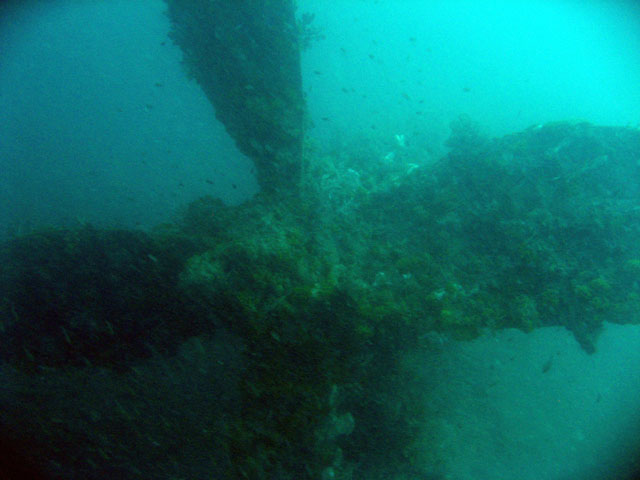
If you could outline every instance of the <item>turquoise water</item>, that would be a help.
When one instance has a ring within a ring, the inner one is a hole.
[[[605,125],[638,125],[640,66],[640,16],[636,2],[508,1],[478,2],[461,0],[424,2],[383,0],[334,2],[309,0],[300,2],[300,9],[316,12],[315,24],[327,37],[315,43],[303,56],[305,81],[312,117],[322,138],[346,137],[356,132],[370,134],[372,127],[389,137],[396,133],[420,132],[420,137],[431,136],[432,148],[447,137],[449,121],[463,112],[480,122],[492,137],[521,130],[531,125],[561,119],[579,119]]]
[[[162,1],[60,1],[54,2],[8,2],[1,8],[2,66],[0,77],[0,155],[5,173],[0,181],[0,230],[25,230],[44,224],[89,222],[99,225],[150,226],[171,217],[184,203],[208,192],[235,204],[254,195],[256,187],[248,160],[237,153],[198,86],[187,79],[180,64],[181,52],[167,37],[169,26]],[[489,135],[502,135],[547,121],[579,119],[605,125],[639,125],[640,101],[639,15],[632,2],[492,2],[489,7],[477,2],[353,1],[337,2],[299,1],[299,12],[314,12],[313,26],[324,36],[303,53],[303,77],[312,127],[310,133],[328,148],[338,148],[362,136],[392,146],[396,134],[406,135],[407,142],[434,159],[443,153],[450,120],[465,113],[482,125]]]
[[[429,409],[433,422],[427,430],[437,441],[439,453],[445,460],[445,469],[453,479],[567,479],[636,478],[632,475],[637,469],[637,434],[640,424],[637,393],[640,388],[640,328],[636,325],[605,324],[596,353],[590,356],[582,350],[567,331],[558,327],[543,328],[528,334],[513,329],[486,334],[471,342],[457,342],[444,339],[431,339],[442,346],[412,359],[412,366],[426,387],[432,389]]]
[[[149,227],[173,218],[187,202],[206,194],[221,196],[230,203],[238,203],[253,195],[257,187],[250,177],[251,162],[237,151],[196,83],[188,81],[181,64],[181,52],[167,37],[169,26],[162,2],[82,1],[28,2],[21,8],[4,5],[1,26],[3,37],[2,69],[0,75],[0,109],[4,112],[0,121],[0,151],[4,174],[0,180],[0,222],[2,228],[22,231],[41,225],[76,225],[86,222],[99,226]]]

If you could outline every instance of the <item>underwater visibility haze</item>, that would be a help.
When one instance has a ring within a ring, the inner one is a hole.
[[[0,478],[131,479],[425,480],[633,479],[640,470],[640,6],[635,2],[577,1],[227,0],[38,0],[0,4]]]

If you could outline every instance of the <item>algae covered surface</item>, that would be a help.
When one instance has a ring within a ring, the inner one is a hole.
[[[144,233],[90,228],[44,230],[9,240],[0,247],[0,350],[2,383],[0,421],[2,439],[25,443],[25,462],[57,478],[220,478],[277,479],[446,478],[446,466],[439,454],[442,439],[429,421],[430,390],[409,369],[406,360],[419,351],[444,349],[450,339],[468,341],[484,332],[514,328],[526,332],[549,326],[564,326],[587,355],[597,351],[602,322],[637,323],[640,304],[640,231],[640,131],[563,122],[540,125],[497,139],[484,138],[466,117],[453,122],[448,154],[430,164],[408,154],[392,160],[369,144],[337,156],[310,144],[305,149],[305,169],[295,198],[262,193],[244,205],[231,207],[207,196],[190,204],[180,221]]]
[[[233,138],[241,151],[253,159],[261,189],[274,192],[292,190],[300,174],[303,139],[304,107],[300,61],[300,53],[305,36],[302,34],[303,22],[297,22],[295,15],[295,2],[288,0],[245,0],[234,2],[223,0],[167,0],[167,14],[172,23],[171,38],[183,51],[183,62],[189,76],[196,80],[215,109],[216,115]]]

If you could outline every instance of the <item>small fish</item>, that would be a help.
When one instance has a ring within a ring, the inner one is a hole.
[[[553,357],[549,357],[549,359],[543,364],[542,369],[542,373],[547,373],[550,369],[552,367],[553,361]]]
[[[322,75],[323,73],[323,72],[318,70],[314,70],[313,73],[316,75]]]
[[[408,101],[411,101],[411,99],[407,93],[405,92],[403,92],[402,95],[403,98]]]
[[[341,90],[344,93],[349,93],[349,91],[346,87],[342,87]]]
[[[321,119],[326,122],[326,121],[330,121],[331,120],[330,117],[322,117]]]
[[[209,179],[205,179],[205,182],[212,185],[214,184],[213,180]]]
[[[376,57],[372,54],[369,54],[368,57],[372,60],[376,59],[374,58]]]
[[[463,87],[463,92],[467,93],[471,91],[471,88],[469,87]]]

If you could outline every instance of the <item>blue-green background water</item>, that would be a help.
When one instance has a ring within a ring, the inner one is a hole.
[[[180,63],[181,53],[166,36],[170,26],[161,1],[82,1],[5,4],[0,11],[0,234],[24,232],[41,225],[75,225],[86,222],[101,226],[148,227],[173,218],[188,201],[211,193],[230,203],[241,203],[258,191],[250,161],[237,152],[198,86],[186,78]],[[582,119],[598,124],[639,126],[640,120],[640,11],[632,2],[496,2],[328,1],[300,1],[300,11],[315,13],[313,25],[323,37],[303,53],[303,77],[311,125],[308,136],[321,148],[338,153],[355,142],[370,142],[395,148],[395,135],[404,135],[414,152],[434,160],[444,153],[449,121],[464,113],[479,122],[489,135],[498,136],[551,120]],[[431,404],[440,455],[454,479],[560,478],[583,467],[597,478],[617,460],[638,425],[636,392],[640,389],[637,326],[606,326],[597,352],[589,357],[563,329],[545,328],[530,335],[509,331],[465,344],[432,339],[443,348],[419,361],[418,373],[437,394]]]
[[[485,125],[488,134],[497,136],[521,130],[533,124],[562,119],[580,119],[607,125],[639,124],[640,99],[640,10],[636,2],[560,1],[382,1],[375,2],[358,1],[338,2],[303,2],[311,11],[318,11],[316,21],[326,32],[326,40],[320,42],[303,57],[310,105],[315,118],[329,116],[333,120],[331,126],[324,125],[320,131],[370,129],[372,124],[384,132],[417,131],[424,135],[431,133],[434,141],[448,135],[447,122],[463,112]],[[317,10],[310,7],[315,4],[323,5]]]
[[[213,109],[196,83],[187,79],[181,64],[181,52],[167,37],[169,25],[162,1],[81,1],[33,2],[22,8],[4,9],[2,20],[2,54],[0,70],[0,108],[3,112],[0,127],[2,165],[0,223],[5,231],[8,224],[16,228],[47,224],[78,225],[79,221],[102,226],[150,226],[169,219],[182,204],[207,193],[221,196],[231,203],[238,203],[256,191],[255,181],[249,176],[250,162],[239,153],[219,122],[215,120]]]
[[[161,1],[59,1],[5,3],[0,12],[0,162],[0,232],[21,232],[39,225],[90,223],[97,225],[150,226],[171,218],[188,201],[208,192],[234,204],[252,196],[257,189],[250,162],[237,152],[198,86],[184,76],[179,49],[166,37],[170,27]],[[299,1],[299,12],[314,12],[313,26],[325,37],[303,53],[303,79],[312,125],[309,134],[326,149],[340,149],[351,141],[367,139],[392,145],[396,134],[404,134],[409,142],[434,159],[442,153],[450,120],[466,113],[494,137],[553,120],[579,119],[605,125],[638,125],[640,118],[640,15],[636,2],[518,1],[492,2],[384,0]]]

